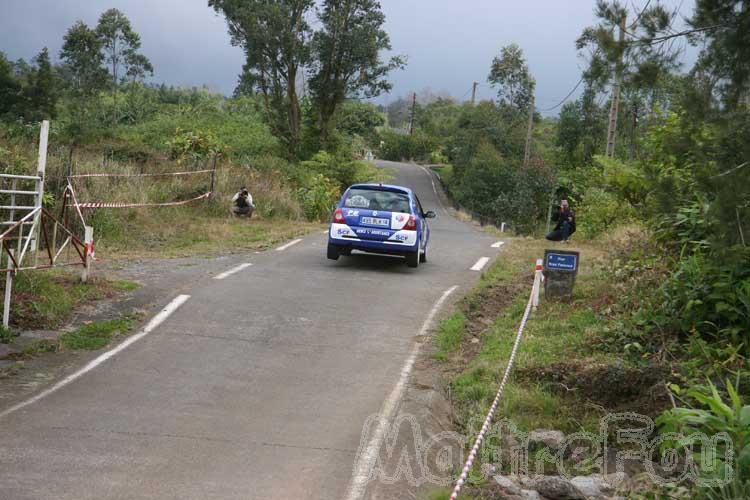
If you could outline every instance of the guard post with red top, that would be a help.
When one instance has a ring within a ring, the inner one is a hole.
[[[92,269],[92,264],[94,256],[94,246],[93,227],[88,225],[84,227],[84,248],[85,254],[84,267],[81,278],[82,282],[86,283],[91,275]]]

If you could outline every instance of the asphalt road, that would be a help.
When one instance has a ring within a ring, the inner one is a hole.
[[[459,285],[452,297],[457,299],[481,274],[470,269],[482,257],[495,258],[494,239],[449,215],[442,207],[429,173],[417,166],[383,162],[397,172],[393,183],[410,186],[418,193],[425,210],[436,210],[428,263],[412,270],[396,258],[359,255],[333,262],[325,259],[326,236],[317,232],[284,249],[243,256],[227,263],[227,271],[242,263],[252,264],[221,280],[207,278],[184,292],[191,297],[152,331],[85,374],[39,400],[0,418],[0,497],[4,500],[28,499],[82,500],[125,499],[340,499],[347,495],[363,425],[368,416],[379,412],[397,384],[427,316],[447,289]],[[162,307],[175,298],[164,296]]]

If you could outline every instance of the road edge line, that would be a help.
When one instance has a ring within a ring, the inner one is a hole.
[[[421,343],[416,342],[402,369],[398,382],[382,406],[379,416],[377,427],[371,439],[364,448],[361,441],[357,456],[357,460],[354,465],[353,472],[345,497],[346,500],[360,500],[364,498],[367,486],[380,449],[385,438],[386,428],[393,419],[405,391],[408,379],[421,349]],[[432,307],[419,332],[419,336],[424,336],[432,326],[435,316],[446,300],[460,286],[456,285],[444,291]]]
[[[434,177],[432,173],[425,167],[421,165],[417,164],[430,178],[430,179],[434,193],[442,210],[445,215],[450,215],[442,200],[441,196],[438,192],[434,181]]]
[[[137,334],[130,337],[114,348],[102,354],[77,371],[56,383],[51,387],[32,397],[5,410],[0,413],[0,419],[36,402],[50,395],[81,377],[147,335],[162,323],[175,311],[189,299],[191,295],[179,295],[174,299],[149,321],[147,325]]]

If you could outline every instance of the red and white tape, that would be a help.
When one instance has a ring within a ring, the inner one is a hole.
[[[177,172],[163,173],[129,174],[98,173],[78,174],[68,176],[68,179],[81,178],[106,177],[152,177],[175,176],[180,176],[197,174],[214,172],[214,169],[206,169],[202,170]]]
[[[133,208],[154,207],[175,206],[188,204],[192,202],[208,198],[213,194],[209,192],[192,199],[174,202],[156,203],[125,203],[103,202],[98,202],[76,203],[72,205],[78,208],[85,209],[114,208]]]
[[[456,500],[467,478],[486,435],[490,428],[500,401],[503,392],[508,380],[513,367],[524,329],[531,311],[535,296],[536,291],[533,287],[526,308],[516,335],[515,341],[512,350],[504,375],[499,388],[481,429],[471,450],[465,465],[452,493],[450,500]],[[537,266],[535,277],[535,284],[540,279],[541,271]]]

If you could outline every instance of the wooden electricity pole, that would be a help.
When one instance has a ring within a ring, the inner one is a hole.
[[[473,85],[472,91],[472,95],[471,102],[472,106],[475,105],[477,89],[478,87],[478,82],[474,82]]]
[[[413,133],[415,122],[415,121],[416,100],[417,96],[415,91],[413,94],[413,100],[411,109],[411,113],[409,131],[409,135],[413,135]]]
[[[531,153],[532,141],[533,127],[533,123],[535,108],[535,101],[534,94],[532,93],[529,106],[529,112],[527,132],[526,138],[524,160],[524,167],[527,167],[530,161]]]
[[[624,14],[620,24],[619,41],[621,52],[620,57],[616,69],[611,99],[611,104],[609,118],[609,123],[607,137],[606,156],[610,158],[614,158],[615,148],[615,144],[617,128],[617,122],[619,107],[622,78],[625,29],[626,29],[626,17]]]

